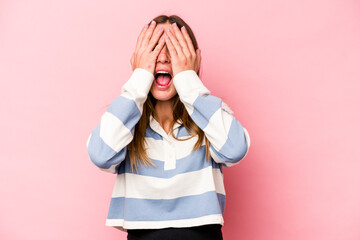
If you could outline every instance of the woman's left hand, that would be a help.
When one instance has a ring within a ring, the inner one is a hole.
[[[170,31],[166,31],[166,35],[169,36],[165,38],[168,50],[169,50],[171,58],[173,77],[178,73],[183,71],[190,70],[198,71],[200,67],[201,58],[199,49],[195,50],[192,41],[185,28],[186,27],[181,27],[181,31],[175,23],[173,23]]]

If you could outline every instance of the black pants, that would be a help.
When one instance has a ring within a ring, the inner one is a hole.
[[[209,225],[195,226],[196,227],[177,228],[151,229],[128,229],[127,232],[128,232],[127,239],[130,240],[223,240],[222,231],[221,232],[222,224],[207,224]]]

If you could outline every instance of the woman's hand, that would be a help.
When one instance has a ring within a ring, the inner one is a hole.
[[[200,53],[200,49],[195,50],[192,41],[185,28],[186,27],[181,27],[181,32],[176,23],[173,23],[170,31],[166,31],[168,38],[165,39],[168,48],[170,53],[173,73],[173,76],[182,71],[189,70],[193,70],[197,73],[200,67],[201,58]]]
[[[156,60],[159,54],[165,43],[164,38],[159,39],[164,30],[161,26],[157,32],[153,33],[156,25],[156,21],[152,21],[152,24],[149,26],[146,24],[142,30],[137,40],[136,48],[130,60],[133,72],[137,68],[142,68],[148,71],[154,75]],[[156,43],[158,45],[155,47]]]

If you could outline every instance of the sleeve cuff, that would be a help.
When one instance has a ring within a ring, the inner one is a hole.
[[[129,92],[133,92],[138,94],[141,95],[147,95],[152,85],[154,78],[153,74],[146,70],[141,68],[136,68],[133,72],[129,80],[123,85],[122,90],[121,92],[124,93],[125,91]]]
[[[176,74],[173,79],[173,83],[180,97],[181,96],[193,96],[195,92],[197,96],[201,96],[210,94],[211,93],[204,85],[194,70],[187,70]]]

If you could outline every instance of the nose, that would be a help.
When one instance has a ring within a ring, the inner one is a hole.
[[[172,62],[170,60],[170,54],[166,45],[166,42],[159,54],[157,60],[157,62],[164,63],[168,63]]]

